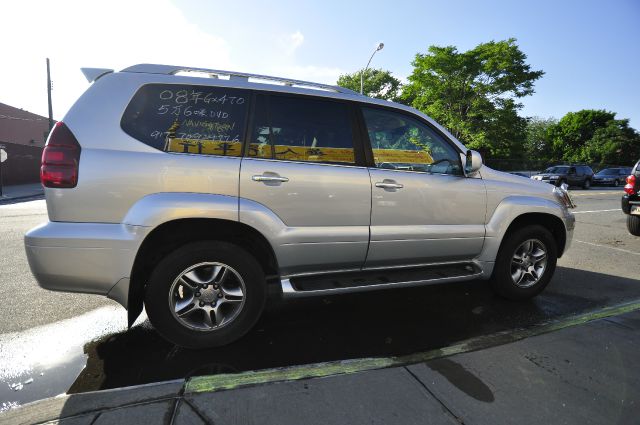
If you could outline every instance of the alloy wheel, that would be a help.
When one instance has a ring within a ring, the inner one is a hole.
[[[511,263],[511,276],[514,284],[521,288],[528,288],[539,282],[545,271],[547,262],[547,248],[539,239],[528,239],[520,245],[514,252]]]
[[[169,303],[173,316],[182,325],[188,328],[200,331],[210,331],[218,329],[231,323],[238,315],[244,306],[246,289],[244,281],[238,272],[228,265],[217,262],[205,262],[192,265],[179,274],[170,287],[169,296]]]

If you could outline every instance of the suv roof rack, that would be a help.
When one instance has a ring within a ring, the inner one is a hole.
[[[139,64],[128,67],[122,70],[122,72],[127,72],[146,73],[174,75],[179,72],[196,72],[208,74],[211,78],[217,78],[221,76],[227,76],[231,79],[241,79],[247,81],[252,78],[273,82],[283,83],[286,86],[299,86],[305,88],[312,88],[360,96],[360,94],[352,90],[337,86],[318,83],[292,79],[239,72],[201,68],[154,64]]]

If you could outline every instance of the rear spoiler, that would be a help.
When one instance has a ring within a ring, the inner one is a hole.
[[[83,73],[85,77],[88,81],[90,83],[94,82],[102,76],[106,74],[114,72],[114,70],[112,69],[96,68],[81,68],[81,72]]]

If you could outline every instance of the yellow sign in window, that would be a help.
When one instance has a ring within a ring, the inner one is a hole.
[[[249,157],[276,159],[292,161],[347,163],[355,163],[353,149],[345,148],[317,147],[275,145],[275,152],[272,152],[273,146],[266,144],[252,143],[249,147]],[[235,141],[204,140],[169,138],[166,143],[165,150],[171,152],[209,155],[242,156],[242,143]],[[388,163],[432,164],[434,159],[427,151],[387,149],[373,149],[374,160],[377,164]]]

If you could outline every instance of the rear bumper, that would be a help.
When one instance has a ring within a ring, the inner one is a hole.
[[[629,196],[627,195],[623,195],[621,199],[621,205],[622,211],[626,214],[630,214],[630,209]]]
[[[137,250],[149,230],[145,227],[116,224],[48,222],[29,231],[25,236],[25,249],[31,270],[40,286],[49,290],[107,295],[127,307],[128,282]]]
[[[628,196],[630,195],[623,195],[621,199],[621,207],[623,212],[628,215],[630,214],[631,205],[640,205],[640,196],[636,195]]]

